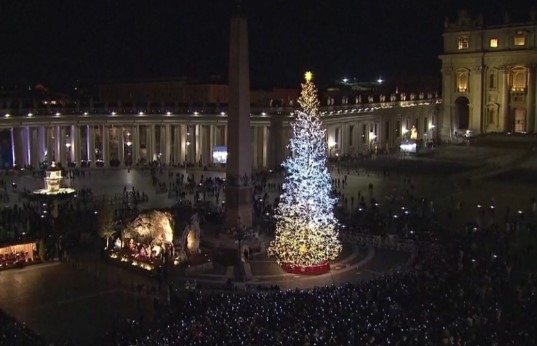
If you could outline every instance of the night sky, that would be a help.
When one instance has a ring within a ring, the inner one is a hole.
[[[2,0],[0,6],[0,86],[34,85],[38,82],[53,88],[70,88],[78,80],[81,85],[105,82],[187,77],[206,81],[210,75],[220,75],[223,82],[227,81],[229,17],[235,10],[234,0],[177,0],[173,1],[107,0],[78,1],[72,0]],[[447,15],[453,22],[459,9],[467,9],[472,16],[483,12],[485,24],[501,24],[504,11],[509,9],[512,21],[527,21],[533,0],[502,1],[422,0],[399,0],[371,1],[349,0],[245,0],[242,5],[249,21],[251,87],[298,86],[305,69],[313,69],[319,84],[327,84],[342,77],[370,80],[380,77],[393,80],[422,75],[438,77],[440,65],[437,57],[441,53],[443,22]]]

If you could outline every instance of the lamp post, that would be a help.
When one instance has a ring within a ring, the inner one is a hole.
[[[402,132],[403,138],[402,138],[404,142],[407,138],[407,135],[409,131],[406,127],[403,127]]]
[[[329,153],[329,157],[332,157],[332,152],[336,147],[337,143],[332,139],[331,140],[330,139],[328,143]]]
[[[65,145],[67,149],[67,160],[66,160],[68,164],[71,162],[71,143],[69,142],[68,141]]]
[[[372,130],[369,134],[370,148],[370,152],[373,152],[373,146],[377,137],[375,133]]]
[[[127,145],[127,150],[128,162],[125,162],[126,165],[129,166],[132,164],[132,151],[131,147],[133,142],[128,139],[125,143],[126,147]],[[128,132],[127,135],[129,135]],[[125,161],[127,161],[126,159]]]
[[[435,142],[435,138],[434,133],[436,126],[433,124],[431,124],[429,128],[430,134],[429,138],[432,143],[432,147],[434,147]]]

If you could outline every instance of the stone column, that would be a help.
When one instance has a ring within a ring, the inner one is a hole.
[[[46,138],[47,138],[46,133],[46,127],[41,126],[37,128],[38,144],[38,155],[37,159],[39,163],[44,160],[45,156],[45,153],[47,149],[47,145]]]
[[[347,125],[343,123],[339,125],[340,131],[340,155],[342,156],[346,154],[347,152],[347,135],[346,133]]]
[[[57,162],[61,163],[62,167],[66,167],[66,145],[65,147],[66,139],[66,130],[64,126],[58,126],[57,129]]]
[[[52,163],[50,162],[55,161],[55,157],[56,155],[54,141],[55,143],[55,128],[53,127],[45,127],[44,136],[46,145],[47,157],[47,164]]]
[[[132,127],[132,131],[131,135],[132,139],[131,152],[132,164],[135,165],[138,163],[139,159],[140,146],[139,133],[139,125],[135,124]]]
[[[19,129],[20,143],[20,156],[21,162],[19,163],[23,166],[29,164],[29,152],[30,148],[29,137],[27,129],[27,127],[20,127]]]
[[[156,152],[156,132],[155,125],[151,125],[148,127],[149,133],[149,146],[150,150],[149,155],[149,162],[151,162],[154,160]]]
[[[383,133],[384,123],[382,117],[378,117],[378,121],[376,124],[376,134],[374,131],[375,136],[373,148],[375,148],[375,143],[379,151],[384,145],[384,139],[383,139],[381,134]],[[375,130],[375,124],[372,129]],[[422,139],[423,137],[423,132],[422,134]]]
[[[21,167],[28,163],[28,157],[29,145],[27,136],[25,132],[26,132],[24,127],[15,127],[11,129],[11,135],[12,151],[13,163]]]
[[[203,143],[201,139],[202,139],[202,126],[200,125],[195,125],[194,128],[194,140],[193,138],[194,146],[194,151],[195,163],[197,166],[201,160],[202,162],[203,154],[202,147]]]
[[[125,130],[124,128],[121,124],[118,128],[117,126],[118,132],[118,158],[120,162],[120,166],[124,166],[125,164]]]
[[[95,147],[96,134],[94,125],[88,125],[87,130],[88,128],[88,135],[87,150],[88,160],[90,161],[91,167],[95,167],[96,166]]]
[[[109,140],[109,129],[107,124],[103,125],[103,147],[102,152],[104,167],[109,167],[110,165]]]
[[[173,160],[172,139],[173,138],[172,133],[172,126],[168,124],[167,123],[164,127],[165,138],[164,145],[163,145],[165,157],[164,158],[166,164],[170,164],[172,160],[173,161],[175,162],[175,160]]]
[[[16,146],[15,131],[16,128],[11,128],[10,133],[11,148],[12,156],[12,163],[13,165],[17,164]]]
[[[510,88],[508,80],[509,78],[509,68],[504,66],[501,70],[500,87],[501,99],[501,103],[499,111],[501,116],[500,117],[501,128],[505,131],[513,131],[513,124],[511,124],[510,119],[510,111],[509,98]]]
[[[267,164],[269,169],[275,169],[279,167],[282,161],[284,154],[282,149],[283,135],[283,120],[277,116],[273,116],[270,123],[270,127],[268,135],[269,139],[268,144],[269,148],[268,151],[269,155]]]
[[[213,156],[212,158],[213,149],[215,145],[216,129],[216,125],[211,125],[213,124],[209,125],[209,152],[208,163],[213,163]]]
[[[174,128],[174,143],[173,147],[174,153],[174,162],[177,164],[181,163],[184,160],[181,158],[182,152],[182,142],[181,130],[182,126],[180,125],[175,125]]]
[[[38,133],[38,128],[34,127],[28,127],[29,134],[30,148],[30,164],[34,169],[38,169],[39,167],[39,163],[40,157],[39,152],[41,147],[39,142]]]
[[[526,66],[528,70],[527,81],[527,87],[526,110],[528,124],[526,128],[528,132],[537,133],[536,128],[537,124],[535,111],[536,109],[535,100],[536,102],[536,94],[535,96],[536,88],[535,65]]]
[[[268,138],[269,130],[268,126],[263,126],[262,129],[262,155],[263,159],[262,164],[263,168],[267,168],[268,166],[267,153],[268,155]]]
[[[188,162],[189,158],[188,157],[188,147],[187,143],[189,142],[188,133],[189,129],[188,125],[179,125],[181,126],[180,133],[180,140],[181,146],[180,144],[181,151],[180,155],[182,163]]]
[[[26,126],[22,128],[23,147],[24,152],[23,155],[24,165],[30,165],[31,163],[31,148],[32,150],[31,142],[31,138],[30,127]]]
[[[52,129],[52,137],[53,155],[53,159],[56,163],[60,163],[61,162],[60,151],[60,134],[59,127],[55,125]]]
[[[155,134],[155,154],[156,152],[158,158],[164,163],[165,161],[165,157],[164,159],[165,154],[164,150],[165,140],[165,135],[163,126],[159,124],[155,126],[155,129],[158,130]],[[157,140],[156,133],[160,134]]]
[[[83,156],[83,152],[84,148],[82,144],[81,127],[78,125],[73,125],[72,128],[71,133],[74,134],[73,143],[74,151],[73,149],[73,154],[72,158],[77,166],[80,166],[81,161]]]
[[[208,165],[212,163],[212,136],[215,133],[211,131],[212,125],[207,125],[205,126],[204,127],[204,131],[202,135],[203,136],[203,140],[204,152],[203,156],[205,156],[204,163],[204,165]]]

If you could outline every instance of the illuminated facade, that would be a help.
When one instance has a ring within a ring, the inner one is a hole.
[[[536,100],[537,86],[535,77],[537,61],[537,24],[534,11],[530,15],[530,21],[525,23],[510,23],[507,14],[504,25],[484,26],[482,18],[470,18],[466,12],[460,12],[457,22],[446,20],[444,34],[444,51],[440,58],[442,62],[442,85],[443,109],[441,127],[441,137],[446,140],[457,134],[464,134],[468,130],[473,134],[500,132],[537,133],[536,110]]]
[[[165,164],[182,164],[186,162],[205,166],[213,164],[212,148],[227,146],[227,107],[221,107],[217,113],[214,109],[202,109],[170,108],[155,112],[119,113],[113,108],[54,109],[42,114],[33,109],[0,109],[0,130],[9,131],[13,161],[18,166],[30,165],[37,168],[40,162],[53,160],[65,167],[70,161],[78,166],[83,162],[92,162],[91,166],[99,165],[106,166],[157,160]],[[388,98],[377,95],[359,103],[336,100],[334,105],[321,105],[320,110],[324,126],[327,131],[327,143],[330,157],[359,155],[378,150],[397,150],[401,141],[410,138],[412,128],[416,128],[415,137],[427,143],[437,137],[437,128],[440,100],[431,94],[420,93],[410,94],[401,93]],[[292,131],[290,124],[296,107],[267,107],[251,108],[251,126],[252,168],[257,169],[278,167],[287,155],[287,147]]]

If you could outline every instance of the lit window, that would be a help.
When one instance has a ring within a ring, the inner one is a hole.
[[[468,49],[469,45],[469,41],[467,36],[460,36],[458,39],[458,48],[459,50]]]
[[[491,38],[490,41],[490,47],[493,48],[497,48],[498,46],[498,39],[496,38]]]
[[[521,92],[525,91],[527,79],[526,78],[526,70],[524,69],[516,69],[518,70],[513,70],[512,81],[512,91],[517,92]]]
[[[468,92],[468,71],[461,71],[457,72],[457,91],[463,93]]]
[[[526,41],[526,37],[524,36],[515,36],[514,39],[514,45],[517,46],[525,46]]]

